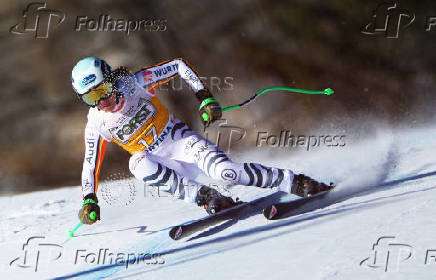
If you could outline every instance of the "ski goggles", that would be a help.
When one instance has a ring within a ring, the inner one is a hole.
[[[93,107],[97,106],[100,101],[107,98],[111,96],[113,92],[113,87],[112,83],[104,82],[99,85],[93,88],[88,92],[84,94],[80,95],[80,99],[86,104],[89,106]]]

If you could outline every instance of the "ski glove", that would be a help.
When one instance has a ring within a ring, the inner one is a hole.
[[[98,205],[98,200],[95,194],[92,193],[87,195],[84,198],[82,207],[79,212],[78,216],[80,220],[83,224],[88,224],[90,225],[94,223],[98,220],[100,220],[100,209]]]
[[[206,89],[201,89],[203,90],[199,90],[196,94],[197,99],[201,102],[199,109],[200,116],[202,119],[203,123],[206,127],[218,119],[220,119],[222,115],[222,110],[218,100],[214,98],[212,94]]]

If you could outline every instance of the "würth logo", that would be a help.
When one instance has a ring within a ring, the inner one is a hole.
[[[397,3],[380,3],[374,11],[372,17],[372,21],[362,28],[361,33],[369,35],[375,35],[379,34],[383,35],[387,38],[399,38],[400,31],[402,31],[413,23],[415,19],[415,14],[410,12],[407,10],[399,8]]]
[[[48,9],[46,8],[47,4],[45,3],[30,3],[27,7],[23,12],[23,18],[21,22],[15,25],[10,28],[10,33],[15,34],[23,34],[27,32],[35,32],[35,38],[48,38],[50,29],[51,26],[60,24],[64,21],[65,17],[64,13],[60,11]]]

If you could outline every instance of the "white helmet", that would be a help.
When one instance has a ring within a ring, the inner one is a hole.
[[[102,84],[109,77],[112,72],[112,68],[103,60],[99,58],[95,57],[88,57],[79,61],[74,67],[72,71],[72,86],[78,97],[88,105],[93,106],[97,104],[89,104],[84,98],[91,90],[96,88]]]

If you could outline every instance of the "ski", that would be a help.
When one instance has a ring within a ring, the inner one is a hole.
[[[371,186],[358,188],[353,188],[347,189],[346,187],[342,187],[341,191],[335,191],[335,189],[328,191],[321,192],[311,197],[301,198],[287,202],[281,202],[272,204],[263,209],[263,213],[266,219],[271,220],[276,220],[301,214],[309,212],[329,206],[346,200],[352,197],[364,195],[370,192],[379,191],[383,190],[397,184],[404,182],[416,180],[430,175],[428,174],[417,174],[419,175],[410,176],[405,178],[397,179]]]
[[[323,205],[319,202],[325,199],[327,195],[333,191],[331,190],[321,192],[310,197],[299,198],[295,200],[287,202],[281,202],[272,204],[263,209],[263,214],[267,220],[275,220],[300,214],[321,208]]]
[[[170,238],[174,240],[178,240],[192,235],[212,226],[216,225],[225,221],[236,219],[240,219],[246,216],[245,214],[252,213],[257,211],[259,212],[269,203],[281,194],[275,193],[268,196],[262,197],[252,201],[243,203],[222,211],[216,214],[211,215],[194,221],[187,224],[180,225],[172,227],[169,233]]]

